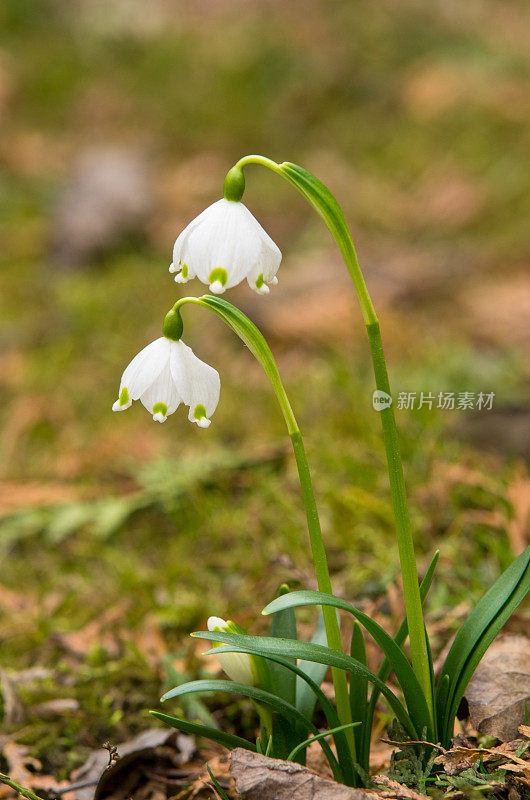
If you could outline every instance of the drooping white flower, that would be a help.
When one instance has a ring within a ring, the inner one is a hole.
[[[188,419],[204,429],[212,423],[210,418],[218,404],[220,389],[220,380],[218,372],[195,356],[192,350],[180,340],[175,341],[162,336],[148,345],[136,355],[123,372],[120,385],[118,398],[112,407],[112,411],[121,411],[129,408],[133,401],[139,399],[145,407],[153,416],[153,421],[164,422],[182,402],[189,407]]]
[[[245,278],[251,288],[261,294],[267,294],[270,290],[268,284],[275,285],[277,281],[276,274],[281,261],[281,251],[243,203],[223,198],[209,206],[184,229],[175,242],[172,262],[169,271],[175,274],[176,283],[184,283],[196,276],[211,289],[214,294],[220,294],[238,284]]]
[[[252,656],[244,653],[232,652],[234,653],[221,653],[216,655],[221,667],[228,677],[235,682],[251,686],[255,685],[257,681],[257,670],[254,665]],[[244,633],[246,632],[235,623],[231,621],[226,621],[221,618],[212,616],[207,620],[207,626],[209,631],[236,633]],[[217,642],[213,642],[214,648],[221,645]]]

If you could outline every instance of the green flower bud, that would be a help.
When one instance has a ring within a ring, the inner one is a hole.
[[[251,686],[255,685],[258,681],[258,671],[257,666],[254,662],[254,657],[243,653],[222,653],[217,656],[219,662],[223,670],[229,678],[235,682]],[[230,620],[226,621],[218,617],[210,617],[207,622],[208,630],[225,633],[235,633],[242,634],[246,633],[240,626]],[[221,645],[217,642],[212,642],[214,648]]]
[[[179,309],[172,309],[167,314],[164,320],[162,331],[164,337],[173,341],[179,341],[183,332],[183,323]]]
[[[230,169],[225,178],[223,186],[223,195],[226,200],[237,202],[241,200],[245,189],[245,179],[243,169],[237,166],[235,166]]]

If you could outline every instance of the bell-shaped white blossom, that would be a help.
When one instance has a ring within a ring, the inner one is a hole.
[[[197,276],[213,293],[220,294],[238,284],[246,277],[250,287],[261,294],[269,293],[269,286],[277,283],[276,273],[281,261],[281,251],[242,202],[222,198],[208,207],[184,229],[175,242],[172,263],[168,271],[176,274],[175,279],[176,283],[184,283]]]
[[[136,355],[123,372],[120,385],[118,398],[112,407],[112,411],[121,411],[129,408],[133,401],[139,399],[157,422],[164,422],[182,402],[189,407],[189,420],[204,428],[210,425],[212,415],[218,403],[220,390],[220,380],[218,372],[195,356],[192,350],[180,340],[175,341],[162,336],[148,345]]]
[[[251,686],[255,685],[257,681],[257,670],[254,665],[252,656],[244,653],[232,652],[234,653],[221,653],[216,656],[219,662],[221,667],[228,677],[235,682]],[[244,633],[246,632],[232,621],[226,621],[221,618],[212,616],[207,620],[207,626],[209,631],[236,633]],[[219,647],[221,643],[213,642],[214,647]]]

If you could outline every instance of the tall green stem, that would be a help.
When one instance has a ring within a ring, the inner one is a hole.
[[[296,430],[290,434],[298,471],[306,513],[315,571],[319,590],[326,593],[333,594],[318,512],[306,455],[305,449],[300,431]],[[332,668],[332,672],[338,716],[342,724],[352,723],[352,719],[345,671]],[[342,646],[336,612],[333,607],[323,606],[322,611],[325,625],[328,644],[332,649],[342,652]],[[345,732],[353,759],[356,762],[355,742],[353,731],[349,727]]]
[[[298,470],[306,514],[311,548],[319,591],[332,594],[332,588],[318,512],[301,432],[286,393],[275,362],[269,347],[262,334],[250,320],[237,308],[221,298],[208,296],[197,298],[188,297],[178,300],[171,311],[180,315],[180,306],[190,303],[206,308],[217,314],[243,341],[262,366],[270,381],[279,403],[292,443]],[[348,726],[352,721],[346,673],[339,669],[331,669],[336,699],[337,713],[342,724]],[[328,645],[337,651],[342,652],[339,626],[336,611],[331,607],[323,607],[323,614]],[[357,760],[353,730],[350,726],[344,731],[354,764]]]
[[[414,548],[397,430],[393,409],[389,407],[380,412],[389,474],[389,479],[394,512],[409,634],[413,668],[423,690],[434,722],[433,693]],[[268,167],[294,185],[315,209],[328,227],[340,250],[357,293],[368,334],[375,378],[377,388],[390,395],[390,388],[378,321],[358,260],[352,237],[341,209],[331,192],[313,175],[297,165],[287,162],[280,164],[261,156],[251,155],[239,160],[235,166],[241,169],[248,164],[257,164]]]

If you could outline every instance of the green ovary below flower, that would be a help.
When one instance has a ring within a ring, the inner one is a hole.
[[[260,294],[268,294],[269,286],[277,283],[276,275],[281,261],[281,251],[243,203],[223,198],[208,207],[184,229],[175,242],[172,262],[169,271],[175,274],[176,283],[184,283],[196,276],[211,289],[212,293],[219,294],[239,284],[245,277],[250,287]]]
[[[235,682],[251,686],[255,685],[258,681],[258,671],[254,661],[253,657],[243,653],[234,652],[232,653],[220,653],[217,657],[221,667],[228,677]],[[212,616],[208,619],[207,624],[208,630],[213,632],[232,633],[244,634],[245,632],[242,628],[232,621],[226,621],[221,618]],[[217,647],[219,643],[214,642],[212,646]]]
[[[118,400],[113,404],[113,411],[121,411],[130,407],[133,401],[139,399],[147,410],[151,412],[155,421],[164,422],[182,402],[189,407],[188,419],[204,429],[211,424],[210,418],[218,403],[220,391],[220,378],[216,370],[196,357],[191,349],[180,340],[175,341],[162,336],[147,346],[135,356],[123,373],[120,385]]]

